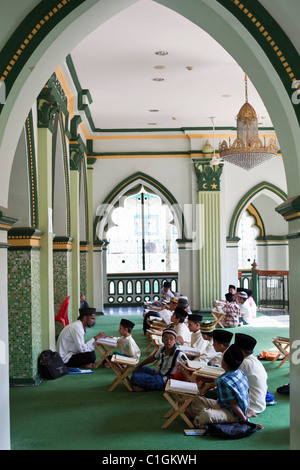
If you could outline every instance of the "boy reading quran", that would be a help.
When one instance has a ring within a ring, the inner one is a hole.
[[[194,407],[194,411],[197,410],[194,422],[197,427],[205,427],[205,424],[212,423],[228,422],[249,421],[246,414],[249,406],[249,386],[247,378],[243,372],[239,368],[244,358],[243,354],[236,344],[232,344],[224,353],[222,362],[222,366],[225,371],[217,380],[218,399],[216,400],[203,397],[198,397],[191,403]],[[261,425],[257,424],[258,428],[262,429]]]
[[[176,345],[176,333],[172,328],[167,328],[163,331],[162,336],[163,346],[152,355],[151,355],[143,361],[133,370],[133,374],[131,380],[131,385],[136,392],[147,390],[164,390],[166,385],[167,379],[175,373],[178,369],[178,363],[188,360],[184,353],[179,350]],[[159,371],[153,368],[147,367],[147,365],[156,360],[161,360]]]

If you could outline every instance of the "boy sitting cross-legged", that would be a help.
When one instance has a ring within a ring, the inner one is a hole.
[[[205,424],[212,423],[248,421],[246,413],[249,406],[249,386],[247,378],[243,372],[239,368],[244,358],[242,353],[238,346],[232,344],[224,353],[222,362],[222,366],[225,371],[217,380],[218,399],[216,400],[203,397],[198,397],[193,400],[192,405],[192,411],[196,415],[194,422],[197,427],[204,428]],[[262,425],[256,425],[261,429]]]
[[[176,345],[176,333],[172,328],[167,328],[163,331],[162,336],[163,346],[152,355],[151,355],[135,367],[131,380],[131,385],[135,391],[154,390],[164,390],[166,385],[167,379],[175,373],[178,369],[178,362],[183,362],[187,360],[187,358],[184,353],[179,350]],[[147,367],[147,365],[159,359],[161,360],[160,368],[157,370],[153,368]]]

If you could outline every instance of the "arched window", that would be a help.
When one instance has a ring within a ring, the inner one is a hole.
[[[178,238],[176,227],[173,224],[173,216],[168,206],[164,204],[159,196],[148,192],[143,188],[136,194],[125,197],[122,201],[122,207],[118,207],[113,210],[111,218],[114,225],[107,231],[107,239],[109,242],[107,256],[107,273],[138,272],[167,272],[178,271],[178,256],[176,239]]]
[[[244,211],[243,215],[242,215],[238,232],[238,237],[241,239],[238,243],[238,265],[240,269],[251,269],[251,265],[255,259],[257,263],[258,262],[257,258],[256,239],[259,234],[259,230],[255,224],[255,219],[246,211]]]

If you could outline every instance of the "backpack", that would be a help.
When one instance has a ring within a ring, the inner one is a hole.
[[[225,439],[237,439],[241,438],[246,437],[252,434],[258,429],[256,424],[249,422],[234,422],[232,423],[210,423],[205,425],[206,433],[211,435],[211,436],[224,438]]]
[[[44,379],[48,379],[52,380],[63,376],[68,374],[68,370],[61,357],[58,353],[50,350],[44,350],[40,355],[38,359],[38,371],[40,376]]]

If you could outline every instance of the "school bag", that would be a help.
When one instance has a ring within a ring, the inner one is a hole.
[[[68,370],[61,357],[58,353],[50,350],[43,350],[38,359],[38,371],[41,378],[46,379],[53,380],[68,374]]]
[[[227,439],[237,439],[246,437],[254,433],[258,429],[256,424],[249,422],[235,422],[231,423],[210,423],[205,425],[206,433],[212,436]]]

